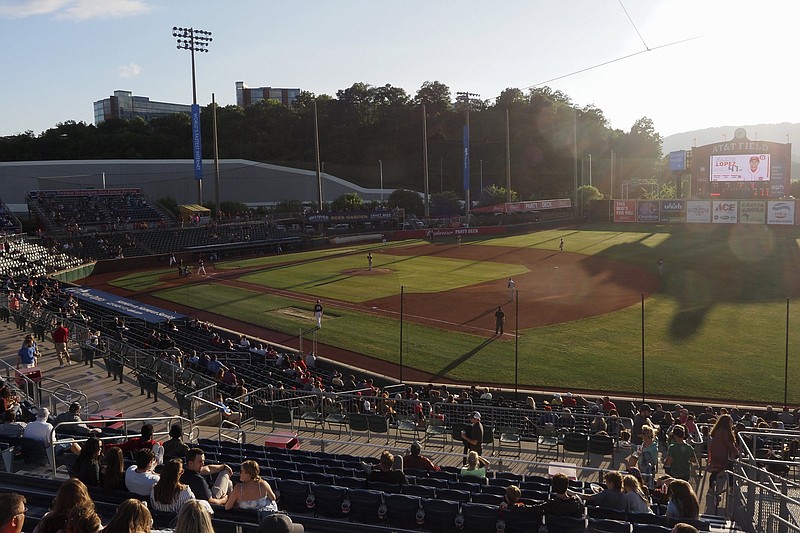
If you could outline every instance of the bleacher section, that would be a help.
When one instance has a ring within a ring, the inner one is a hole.
[[[38,277],[81,265],[84,261],[64,253],[52,253],[43,246],[18,237],[7,237],[0,252],[0,270],[5,276],[22,277]]]
[[[80,228],[143,228],[164,223],[169,220],[169,216],[156,206],[150,205],[139,189],[128,189],[30,191],[27,198],[30,210],[46,228],[52,231],[62,230],[73,233],[80,231]]]

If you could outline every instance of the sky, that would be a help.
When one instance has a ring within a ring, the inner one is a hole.
[[[800,76],[794,63],[800,46],[795,34],[800,5],[796,0],[755,1],[725,0],[504,0],[496,3],[468,0],[406,0],[400,3],[377,0],[227,0],[0,0],[0,136],[42,131],[69,120],[93,123],[93,103],[123,89],[156,101],[192,103],[190,52],[177,49],[172,26],[197,28],[213,32],[208,53],[196,55],[198,101],[206,105],[214,92],[219,106],[235,104],[235,81],[252,86],[291,87],[329,96],[358,82],[401,87],[412,97],[425,81],[441,81],[454,93],[467,90],[491,101],[507,88],[551,87],[568,95],[579,108],[590,104],[602,110],[612,127],[628,132],[637,118],[650,117],[661,136],[721,125],[735,127],[763,123],[800,122],[796,88]]]

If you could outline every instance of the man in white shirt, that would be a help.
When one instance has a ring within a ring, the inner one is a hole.
[[[126,488],[132,493],[143,496],[149,496],[152,488],[159,480],[160,476],[152,471],[155,465],[156,461],[155,455],[151,449],[144,448],[136,452],[136,464],[128,468],[125,473],[125,480]]]
[[[43,407],[39,409],[36,420],[27,424],[22,437],[39,441],[48,446],[52,443],[53,435],[53,426],[48,421],[50,414],[49,409]],[[56,445],[55,452],[58,455],[70,450],[74,453],[80,453],[80,446],[75,443],[69,444],[65,443]]]

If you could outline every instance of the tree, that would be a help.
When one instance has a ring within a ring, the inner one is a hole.
[[[272,210],[273,213],[303,213],[303,208],[302,203],[298,200],[284,200],[275,205]]]
[[[353,211],[363,209],[363,199],[356,193],[348,193],[338,197],[331,202],[331,211]]]
[[[426,106],[426,111],[429,116],[435,116],[443,113],[452,108],[451,94],[449,87],[437,81],[426,81],[418,91],[414,99],[415,103]]]
[[[662,136],[656,132],[653,120],[647,117],[642,117],[635,122],[631,128],[629,135],[634,143],[633,147],[637,149],[636,155],[640,157],[651,157],[656,158],[661,157],[663,140]]]
[[[598,188],[591,185],[582,185],[577,189],[578,196],[577,196],[581,204],[582,209],[585,209],[591,201],[603,199],[604,195],[600,192]]]
[[[389,195],[386,203],[389,208],[405,209],[406,216],[412,214],[418,216],[422,216],[424,213],[424,204],[421,196],[415,191],[404,189],[397,189]]]
[[[166,209],[176,217],[180,214],[179,213],[178,205],[176,199],[170,196],[160,198],[156,202]]]
[[[493,185],[484,188],[481,192],[479,202],[479,206],[489,206],[504,203],[506,202],[506,188],[498,186],[493,184]],[[511,192],[511,201],[518,201],[518,193],[512,189]]]
[[[497,98],[495,103],[496,107],[503,108],[521,107],[527,104],[528,100],[520,89],[514,88],[506,88]]]
[[[461,213],[461,201],[458,195],[452,191],[442,191],[444,192],[436,193],[431,195],[431,212],[432,216],[441,217],[450,217]]]

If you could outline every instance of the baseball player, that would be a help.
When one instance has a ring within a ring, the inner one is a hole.
[[[317,300],[314,306],[314,315],[316,319],[318,328],[321,328],[321,324],[323,313],[323,308],[320,302],[320,300]]]
[[[370,272],[373,268],[373,257],[371,253],[372,252],[368,252],[367,258],[368,260],[368,265]]]
[[[516,289],[516,285],[514,280],[510,277],[508,279],[507,285],[509,292],[509,301],[513,301]]]

